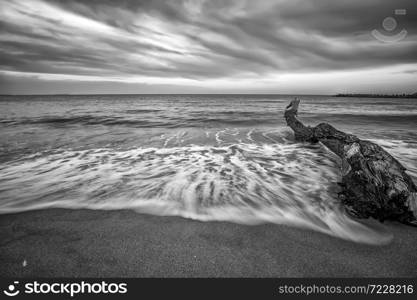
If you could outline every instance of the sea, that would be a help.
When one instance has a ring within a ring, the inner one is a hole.
[[[287,127],[283,116],[284,110],[294,95],[217,95],[64,95],[0,96],[0,219],[2,214],[49,208],[111,210],[128,209],[142,213],[166,216],[179,216],[205,222],[227,221],[250,226],[269,223],[300,227],[359,243],[386,244],[393,238],[385,226],[373,221],[354,219],[346,213],[337,196],[341,178],[340,159],[321,144],[302,143],[294,141],[293,132]],[[299,118],[307,125],[314,126],[321,122],[328,122],[338,129],[379,144],[402,163],[417,184],[417,99],[365,98],[300,95]]]

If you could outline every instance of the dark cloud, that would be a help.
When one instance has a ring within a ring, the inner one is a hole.
[[[18,73],[54,74],[111,78],[119,80],[135,78],[161,78],[165,80],[189,79],[201,81],[208,79],[230,79],[250,77],[261,79],[272,74],[279,74],[370,69],[406,64],[417,64],[417,24],[415,0],[386,1],[382,0],[341,1],[327,0],[290,0],[231,1],[215,0],[148,1],[122,0],[118,1],[104,0],[17,1],[7,0],[2,3],[0,27],[0,67],[2,71]],[[394,34],[404,27],[408,32],[407,38],[398,43],[388,44],[376,40],[371,34],[372,29],[381,29],[381,21],[388,16],[394,16],[393,11],[398,8],[407,9],[407,16],[396,16],[398,27]]]

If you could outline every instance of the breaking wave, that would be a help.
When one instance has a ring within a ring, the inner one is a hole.
[[[152,147],[128,149],[103,148],[78,150],[58,149],[36,153],[13,160],[2,165],[0,171],[0,213],[5,213],[52,207],[102,209],[133,209],[141,212],[162,215],[176,215],[203,221],[227,221],[245,224],[273,223],[299,226],[353,241],[374,244],[388,243],[392,236],[381,227],[372,227],[348,217],[337,200],[339,174],[337,157],[319,145],[301,144],[275,140],[265,143],[255,141],[257,134],[266,140],[274,138],[265,133],[249,131],[239,140],[239,132],[227,129],[216,133],[206,132],[206,139],[213,138],[213,143],[209,145],[184,145],[172,144],[173,139],[165,137],[163,147]],[[174,137],[180,144],[184,134]],[[227,142],[227,137],[234,137],[233,142]]]

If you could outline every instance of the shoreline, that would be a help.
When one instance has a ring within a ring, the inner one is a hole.
[[[53,208],[0,215],[0,277],[28,277],[417,277],[417,228],[394,223],[386,223],[386,229],[395,236],[389,245],[375,246],[351,242],[310,230],[274,224],[242,225],[226,222],[203,222],[172,216],[158,216],[142,214],[129,210],[111,210],[65,209]]]

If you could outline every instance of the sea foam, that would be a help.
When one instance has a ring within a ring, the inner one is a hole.
[[[198,145],[168,146],[175,141],[178,145],[187,139],[187,132],[179,132],[172,136],[160,136],[165,147],[152,147],[128,149],[105,148],[80,150],[62,149],[47,151],[23,157],[2,165],[0,179],[0,212],[5,213],[52,207],[102,209],[133,209],[139,212],[161,215],[175,215],[202,221],[227,221],[251,225],[265,223],[283,224],[306,228],[353,241],[371,244],[387,244],[392,237],[382,226],[369,226],[346,215],[337,198],[338,187],[337,182],[340,178],[339,159],[321,145],[301,144],[287,141],[276,142],[279,138],[267,132],[258,132],[251,130],[243,133],[231,128],[203,135],[214,139],[210,145]],[[270,139],[269,143],[253,142]]]

